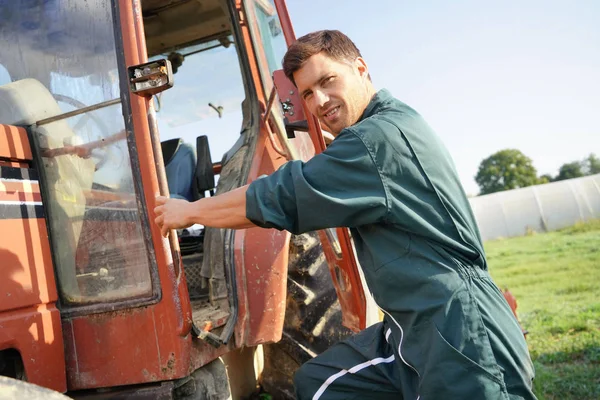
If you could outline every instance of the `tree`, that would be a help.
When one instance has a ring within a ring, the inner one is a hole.
[[[542,174],[538,179],[538,184],[543,184],[552,182],[555,179],[549,174]]]
[[[588,157],[584,159],[583,164],[585,175],[589,175],[598,174],[600,173],[600,159],[593,153],[591,153]]]
[[[583,171],[583,163],[578,161],[574,161],[569,163],[563,164],[560,168],[558,174],[554,180],[557,181],[581,177],[585,175]]]
[[[531,159],[518,150],[514,149],[505,149],[495,153],[481,162],[475,179],[480,188],[480,194],[486,194],[534,185],[538,183],[537,172],[532,163]]]

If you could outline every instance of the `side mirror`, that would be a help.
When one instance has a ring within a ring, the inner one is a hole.
[[[128,67],[128,71],[129,83],[131,92],[140,96],[149,97],[172,87],[174,83],[171,62],[165,59],[162,59]]]
[[[308,122],[304,114],[302,103],[298,90],[292,82],[287,78],[282,70],[276,70],[273,74],[273,81],[282,106],[285,117],[284,122],[288,138],[295,138],[295,131],[308,132]]]

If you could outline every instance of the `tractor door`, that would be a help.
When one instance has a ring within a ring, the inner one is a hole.
[[[35,193],[36,183],[22,199],[3,199],[12,202],[20,201],[20,210],[32,211],[46,217],[48,231],[36,233],[39,228],[23,219],[20,231],[6,228],[2,246],[22,253],[28,246],[12,244],[24,228],[30,240],[49,237],[50,246],[44,259],[33,250],[17,255],[26,268],[46,260],[54,266],[62,320],[62,335],[46,336],[29,329],[43,343],[64,343],[68,389],[73,390],[169,380],[189,374],[190,312],[185,285],[181,277],[179,260],[173,260],[173,249],[150,220],[146,199],[153,199],[159,192],[159,177],[164,170],[157,170],[149,128],[152,123],[147,99],[137,98],[130,92],[126,66],[142,63],[137,41],[141,21],[135,20],[137,2],[110,0],[48,0],[44,1],[12,0],[0,2],[0,62],[3,66],[6,84],[0,87],[0,124],[19,126],[19,134],[14,133],[7,146],[13,150],[17,139],[30,141],[33,157],[32,168],[41,189],[41,196]],[[27,171],[27,159],[10,166]],[[15,276],[34,274],[20,271]]]
[[[256,53],[264,55],[258,61],[264,65],[261,71],[263,84],[270,100],[266,106],[274,124],[286,125],[274,131],[287,132],[289,140],[279,140],[280,143],[292,142],[291,149],[281,146],[282,153],[286,153],[287,157],[306,160],[325,149],[325,144],[319,121],[305,110],[296,88],[285,76],[281,70],[281,61],[288,46],[296,39],[284,0],[250,0],[246,8],[249,12],[249,19],[254,22],[255,38],[260,38],[260,42],[254,46],[263,48]],[[327,229],[319,233],[342,310],[343,325],[357,332],[367,326],[367,306],[371,304],[365,294],[362,278],[348,228]],[[266,70],[271,74],[266,77]]]

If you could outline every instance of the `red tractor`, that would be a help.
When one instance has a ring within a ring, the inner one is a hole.
[[[283,0],[0,0],[0,224],[1,228],[0,257],[4,277],[0,282],[0,375],[43,386],[76,398],[222,398],[246,396],[257,388],[251,361],[258,345],[264,345],[264,369],[259,379],[261,386],[276,398],[293,398],[291,376],[298,366],[343,337],[366,326],[369,307],[347,230],[340,229],[295,236],[275,230],[253,229],[234,231],[194,226],[163,238],[153,220],[154,198],[160,193],[192,200],[225,192],[272,172],[289,159],[307,159],[326,147],[317,120],[306,117],[294,87],[278,70],[284,53],[294,34]]]

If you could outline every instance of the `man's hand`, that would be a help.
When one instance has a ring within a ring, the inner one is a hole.
[[[171,229],[178,229],[187,227],[197,223],[207,227],[231,229],[243,229],[256,226],[246,218],[246,192],[248,188],[247,185],[216,196],[204,198],[191,203],[185,200],[173,199],[161,196],[156,197],[156,206],[154,210],[156,214],[155,222],[161,230],[161,234],[166,237]]]
[[[193,215],[192,214],[191,204],[185,200],[168,198],[163,196],[159,196],[155,198],[157,205],[154,210],[156,217],[155,221],[161,230],[161,234],[166,237],[171,229],[178,229],[187,227],[192,225],[191,219]]]

